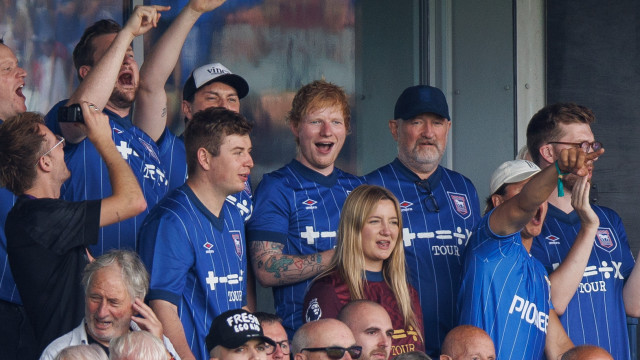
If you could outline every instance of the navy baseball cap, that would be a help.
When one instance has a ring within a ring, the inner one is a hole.
[[[249,93],[249,86],[245,79],[238,75],[234,74],[227,68],[223,65],[219,63],[215,63],[202,66],[194,70],[185,83],[183,89],[183,100],[191,101],[196,92],[202,87],[213,82],[220,82],[228,85],[232,87],[236,90],[237,94],[240,99],[244,98]]]
[[[405,89],[397,100],[394,111],[394,119],[399,119],[408,120],[424,113],[433,113],[449,120],[451,120],[449,113],[448,106],[445,96],[441,90],[435,87],[424,85],[417,85]]]
[[[258,320],[255,315],[243,309],[236,309],[227,311],[217,316],[213,321],[208,335],[205,340],[208,352],[219,345],[229,349],[234,349],[241,346],[250,340],[255,339],[261,340],[275,347],[276,345],[273,340],[265,336]]]

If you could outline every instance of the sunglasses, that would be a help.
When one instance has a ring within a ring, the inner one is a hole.
[[[335,346],[331,347],[317,348],[304,348],[300,351],[304,351],[317,352],[322,351],[326,352],[327,356],[332,359],[342,359],[345,353],[347,351],[352,359],[357,359],[361,356],[362,352],[362,346],[353,346],[346,348]]]

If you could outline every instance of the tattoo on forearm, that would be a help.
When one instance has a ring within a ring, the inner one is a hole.
[[[281,253],[285,245],[272,242],[263,242],[257,241],[251,243],[250,247],[252,259],[257,271],[262,271],[272,275],[280,285],[290,284],[305,280],[318,274],[323,270],[322,257],[321,253],[301,256],[285,255]]]

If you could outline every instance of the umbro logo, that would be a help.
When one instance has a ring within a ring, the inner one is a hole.
[[[400,204],[401,212],[410,211],[412,210],[411,207],[413,204],[414,203],[405,200],[405,201],[400,202]]]
[[[317,208],[317,206],[315,206],[318,202],[310,198],[306,200],[301,203],[306,206],[304,207],[309,210],[312,210]]]
[[[206,253],[209,254],[214,253],[213,247],[215,247],[211,243],[207,241],[203,246],[206,249]]]
[[[559,245],[560,243],[560,238],[554,235],[550,235],[544,238],[548,241],[549,246],[550,245]]]

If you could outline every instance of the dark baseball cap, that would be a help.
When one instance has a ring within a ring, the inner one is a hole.
[[[424,85],[417,85],[405,89],[397,100],[394,111],[394,119],[399,119],[408,120],[424,113],[433,113],[446,119],[451,120],[449,113],[448,105],[445,96],[441,90],[435,87]]]
[[[214,348],[219,345],[229,349],[234,349],[241,346],[250,340],[255,339],[261,340],[275,347],[276,345],[273,340],[265,336],[258,320],[254,314],[242,309],[236,309],[227,311],[219,315],[214,319],[209,332],[206,338],[207,351],[209,352]]]
[[[213,82],[221,82],[230,86],[235,89],[239,98],[242,99],[248,94],[249,88],[248,84],[245,79],[233,73],[223,65],[219,63],[213,63],[199,67],[193,71],[187,80],[183,88],[183,100],[190,101],[200,88]]]

